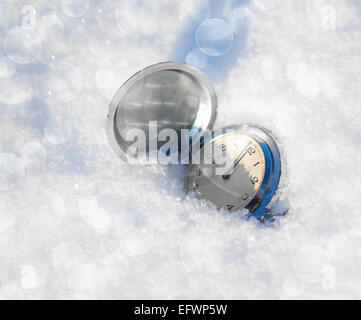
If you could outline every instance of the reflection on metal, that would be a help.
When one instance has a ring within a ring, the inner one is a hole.
[[[216,117],[217,99],[213,85],[206,75],[196,68],[183,63],[165,62],[148,67],[132,76],[116,93],[111,102],[107,122],[107,131],[109,140],[113,149],[123,160],[131,143],[127,139],[128,131],[135,128],[143,130],[147,136],[151,121],[157,121],[157,134],[164,129],[174,129],[180,138],[182,129],[196,130],[200,137],[204,131],[212,128]],[[149,143],[144,150],[137,150],[148,152],[157,150],[149,150]],[[156,148],[160,148],[161,144],[159,142]]]

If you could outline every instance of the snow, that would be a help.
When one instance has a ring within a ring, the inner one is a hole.
[[[220,298],[224,299],[263,298],[289,299],[298,298],[361,298],[361,216],[358,202],[361,188],[361,107],[361,6],[358,0],[260,1],[171,0],[137,1],[61,0],[50,3],[44,0],[20,1],[0,0],[0,97],[0,299],[94,298],[98,299],[161,298]],[[134,73],[151,64],[172,59],[189,62],[203,69],[215,83],[219,99],[218,116],[215,127],[252,122],[269,129],[276,137],[283,156],[283,180],[277,196],[277,207],[289,207],[289,214],[270,227],[221,211],[185,192],[183,186],[185,166],[133,165],[118,159],[108,145],[104,127],[109,100],[122,83]],[[196,34],[200,25],[218,28],[211,23],[220,20],[224,28],[214,40],[209,32],[202,33],[204,47],[197,47]],[[228,49],[230,36],[228,27],[233,29],[232,46]]]

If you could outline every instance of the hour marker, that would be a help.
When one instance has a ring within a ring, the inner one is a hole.
[[[199,187],[197,183],[193,182],[192,187],[193,190],[195,190]]]

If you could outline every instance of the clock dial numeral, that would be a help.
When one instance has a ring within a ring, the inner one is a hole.
[[[219,208],[232,212],[245,208],[255,197],[259,189],[262,184],[265,172],[265,158],[261,147],[255,139],[247,135],[238,135],[226,136],[222,135],[215,140],[211,142],[211,146],[204,147],[204,156],[209,162],[197,168],[193,171],[193,176],[195,180],[191,181],[189,189],[199,195],[202,190],[202,196],[215,204]],[[218,169],[222,168],[226,169],[224,175],[219,175]]]
[[[251,180],[252,184],[255,184],[259,181],[257,177],[253,177]]]
[[[253,155],[256,151],[254,148],[250,147],[247,151],[249,155]]]

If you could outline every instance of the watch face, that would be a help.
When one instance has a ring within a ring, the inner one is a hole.
[[[261,146],[254,138],[244,133],[236,133],[228,133],[218,136],[204,145],[200,152],[200,164],[194,164],[189,167],[188,172],[188,189],[193,190],[197,195],[210,201],[215,204],[218,208],[226,208],[227,210],[234,211],[242,209],[247,206],[256,195],[261,186],[265,176],[266,166],[265,156]]]

